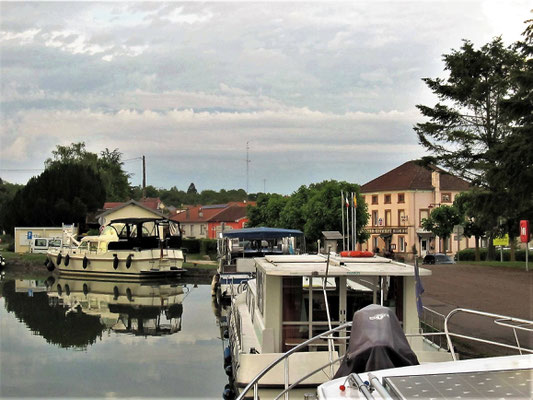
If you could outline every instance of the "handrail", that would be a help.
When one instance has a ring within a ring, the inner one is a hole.
[[[527,328],[522,326],[506,324],[506,322],[514,322],[529,325],[533,325],[533,321],[496,314],[463,308],[458,308],[451,311],[445,316],[436,312],[444,317],[444,332],[439,332],[412,334],[406,334],[407,337],[420,336],[430,336],[445,335],[453,361],[457,360],[454,347],[451,341],[451,337],[462,338],[512,349],[520,351],[520,355],[524,351],[533,353],[533,349],[522,348],[519,343],[516,334],[515,328],[529,332],[533,332],[533,328]],[[448,324],[451,317],[460,312],[465,312],[471,314],[495,318],[495,324],[512,328],[515,333],[515,337],[518,345],[514,346],[506,344],[451,332],[449,331]],[[353,326],[351,321],[313,337],[296,346],[285,353],[265,367],[242,391],[235,400],[242,400],[252,387],[254,388],[254,398],[257,398],[258,384],[259,380],[274,367],[284,360],[288,363],[288,357],[302,348],[307,346],[318,339],[332,339],[331,334]],[[301,378],[289,386],[286,381],[284,390],[274,399],[279,399],[282,395],[287,395],[289,391],[306,379],[323,369],[336,363],[344,357],[340,357],[337,359],[329,362]],[[284,377],[287,381],[288,376]]]
[[[444,331],[446,335],[448,344],[453,360],[456,361],[456,356],[452,341],[451,340],[448,325],[450,318],[457,313],[461,312],[498,319],[526,324],[533,324],[533,321],[526,320],[518,318],[515,318],[503,315],[462,308],[457,308],[450,311],[444,321]],[[533,353],[533,350],[526,349],[522,349],[519,343],[517,343],[517,347],[508,345],[501,343],[486,340],[464,335],[452,334],[453,336],[489,344],[510,348],[517,350],[522,354],[522,350],[528,351]],[[533,331],[524,327],[523,330]],[[515,337],[518,342],[516,334]]]
[[[282,361],[286,359],[292,354],[316,340],[321,339],[336,332],[347,328],[352,326],[352,322],[348,322],[339,326],[305,341],[284,353],[278,358],[265,367],[242,391],[236,399],[237,400],[242,400],[248,391],[254,386],[254,397],[255,395],[256,385],[261,378],[275,366]],[[330,364],[328,363],[326,367]],[[323,366],[321,369],[325,368]]]

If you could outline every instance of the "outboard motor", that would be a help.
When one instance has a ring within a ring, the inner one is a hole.
[[[344,377],[354,372],[359,373],[390,368],[414,365],[419,365],[418,359],[410,347],[396,315],[389,308],[372,304],[354,313],[348,350],[334,378]]]

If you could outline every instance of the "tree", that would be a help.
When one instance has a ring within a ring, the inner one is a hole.
[[[517,83],[513,76],[515,72],[521,70],[524,65],[524,58],[518,52],[515,46],[505,47],[500,37],[476,50],[470,41],[465,40],[461,48],[443,56],[445,68],[449,73],[448,78],[422,79],[440,100],[434,107],[416,106],[429,121],[416,124],[415,128],[419,141],[432,155],[423,158],[426,163],[441,164],[450,171],[467,179],[482,190],[473,193],[482,196],[476,202],[485,205],[479,212],[487,212],[486,218],[502,216],[512,218],[517,205],[510,202],[506,194],[516,182],[502,176],[503,153],[508,156],[510,171],[519,166],[517,162],[509,153],[510,144],[517,145],[517,137],[512,136],[512,127],[515,123],[515,117],[503,105],[517,89]],[[490,227],[488,258],[492,259],[494,248],[491,240],[499,226],[495,223]],[[497,214],[490,214],[494,208]]]
[[[429,218],[422,220],[422,228],[430,232],[443,239],[444,254],[447,252],[447,240],[453,231],[454,226],[461,223],[461,219],[458,211],[454,206],[442,205],[432,210]]]
[[[45,168],[50,168],[57,165],[74,164],[80,164],[92,168],[100,177],[104,185],[107,195],[107,201],[126,201],[130,196],[129,179],[130,175],[123,170],[122,154],[115,148],[112,152],[107,148],[100,153],[100,157],[96,154],[87,151],[83,141],[78,143],[73,143],[69,146],[65,146],[57,145],[55,150],[52,151],[52,157],[45,160]]]
[[[487,213],[481,212],[483,206],[480,202],[483,198],[482,194],[472,192],[464,192],[456,196],[453,204],[460,216],[464,230],[464,236],[469,238],[474,236],[475,240],[475,261],[480,261],[480,240],[493,225],[493,221],[487,221],[486,218]],[[491,195],[485,191],[487,196]]]
[[[6,208],[5,227],[11,231],[16,226],[59,226],[63,223],[71,223],[84,224],[87,214],[101,208],[106,198],[105,189],[99,176],[91,167],[74,163],[69,164],[59,164],[48,167],[40,176],[30,179],[25,187],[17,192],[13,200]]]
[[[257,206],[248,208],[249,226],[265,226],[296,229],[303,231],[308,241],[314,243],[322,236],[321,232],[327,230],[342,231],[342,214],[341,191],[359,193],[358,185],[331,180],[313,184],[308,187],[302,186],[290,196],[283,196],[276,194],[259,194],[257,198]],[[368,234],[362,230],[368,220],[367,206],[358,195],[357,210],[357,238],[360,243],[368,238]]]
[[[191,183],[188,188],[187,190],[187,194],[196,194],[198,193],[196,188],[194,184],[195,183]]]
[[[417,107],[425,117],[429,118],[429,122],[419,123],[414,127],[421,145],[425,147],[432,155],[424,158],[426,162],[443,165],[450,171],[469,180],[476,185],[492,189],[497,182],[490,181],[488,171],[498,166],[494,150],[509,135],[512,117],[502,109],[502,103],[513,91],[516,85],[511,76],[512,72],[523,66],[523,59],[514,48],[504,46],[500,37],[476,50],[471,42],[465,40],[461,48],[443,56],[445,68],[449,73],[448,78],[422,79],[440,100],[433,108],[418,104]]]

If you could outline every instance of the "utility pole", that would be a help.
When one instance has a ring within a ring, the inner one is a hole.
[[[263,193],[266,193],[266,178],[263,179],[264,187]]]
[[[249,163],[251,162],[249,158],[249,143],[247,140],[246,145],[246,192],[248,195],[249,191]]]
[[[144,200],[146,197],[146,166],[145,157],[143,154],[142,158],[143,166],[143,175],[142,194]]]

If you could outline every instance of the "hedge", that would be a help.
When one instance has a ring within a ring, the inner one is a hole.
[[[460,261],[475,261],[475,249],[470,248],[459,251],[459,257]],[[515,252],[515,261],[525,261],[525,250],[521,249],[517,249]],[[479,248],[480,256],[480,260],[485,262],[487,254],[487,248]],[[510,250],[503,250],[503,261],[510,261]],[[495,259],[500,261],[500,250],[496,247],[495,254]],[[533,256],[533,251],[529,250],[529,259],[531,260]]]
[[[212,239],[182,239],[182,247],[186,249],[188,253],[193,254],[217,254],[217,241]]]

